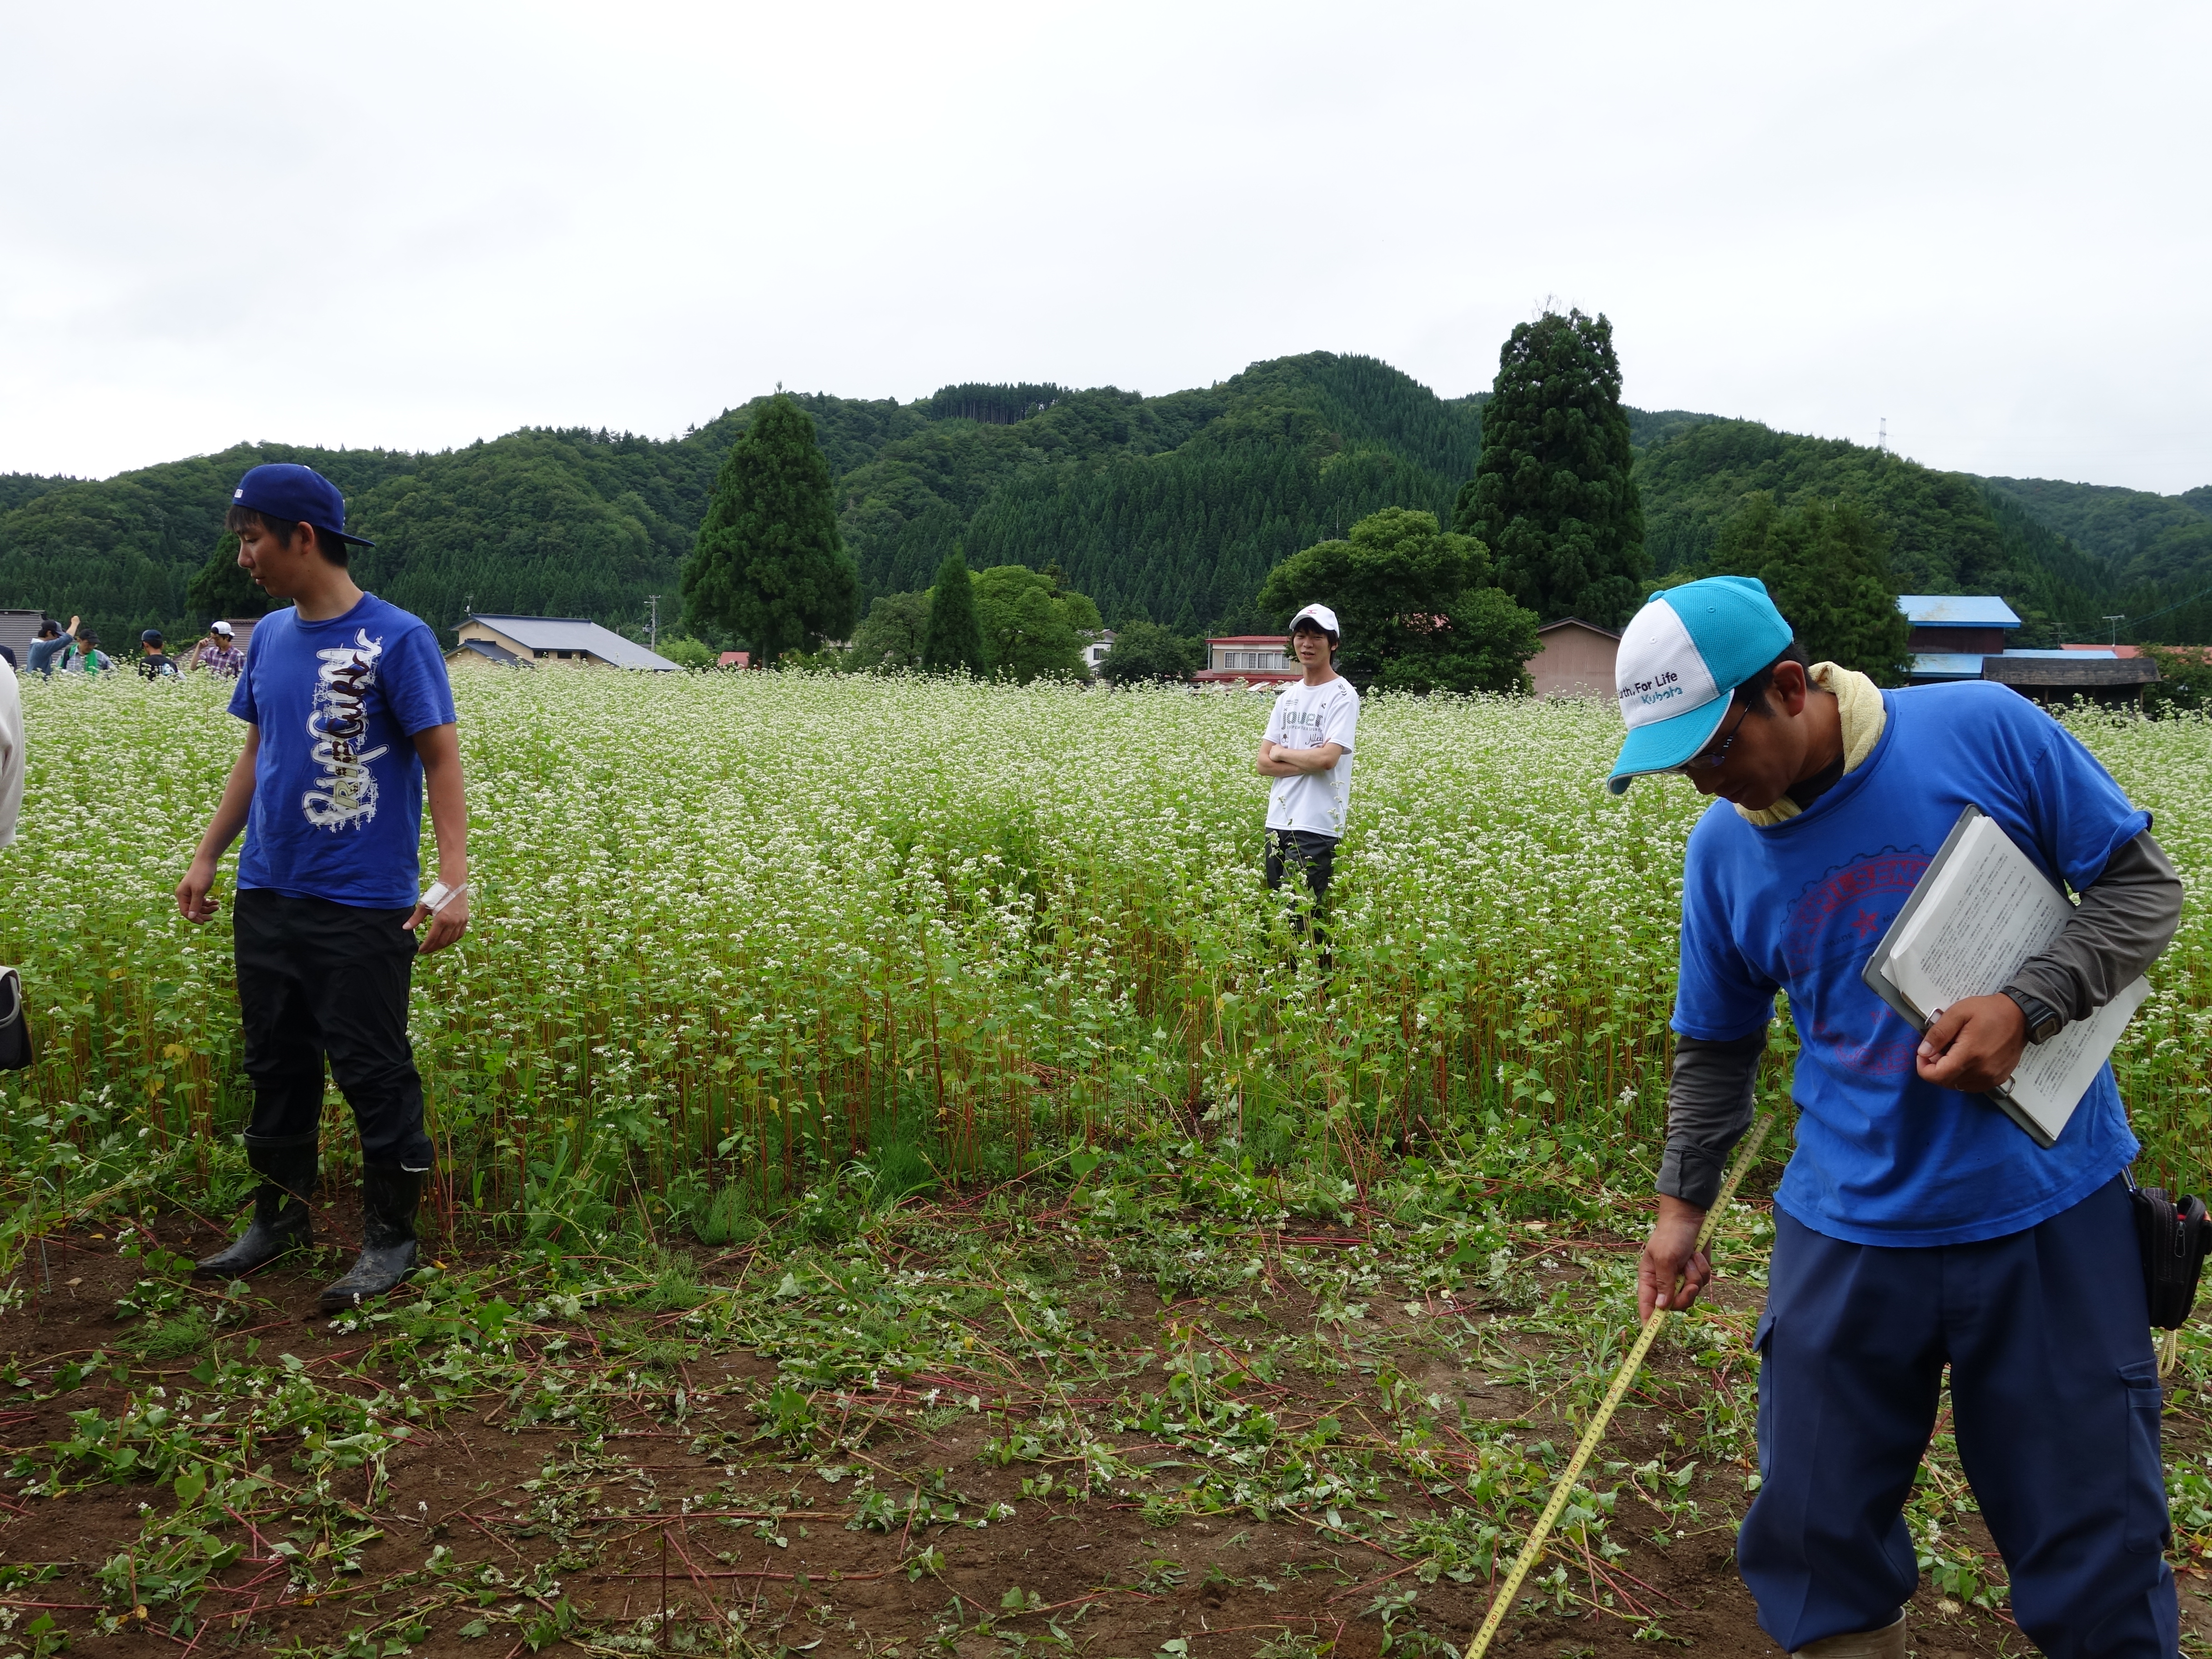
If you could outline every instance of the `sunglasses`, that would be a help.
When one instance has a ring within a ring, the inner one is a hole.
[[[1723,764],[1749,712],[1750,705],[1747,702],[1740,709],[1734,725],[1715,746],[1709,747],[1671,770],[1686,776],[1717,769]]]

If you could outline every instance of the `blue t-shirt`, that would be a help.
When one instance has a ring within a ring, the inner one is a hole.
[[[1800,815],[1771,828],[1756,827],[1717,799],[1692,831],[1686,862],[1676,1032],[1708,1040],[1742,1039],[1768,1024],[1777,988],[1785,990],[1802,1044],[1791,1088],[1800,1111],[1796,1148],[1776,1196],[1778,1206],[1812,1231],[1869,1245],[1923,1247],[1987,1239],[2020,1231],[2069,1207],[2112,1179],[2137,1152],[2109,1065],[2101,1070],[2053,1147],[2044,1150],[1986,1100],[1924,1083],[1916,1073],[1917,1033],[1862,981],[1863,966],[1967,803],[1989,813],[2042,870],[2077,891],[2100,877],[2110,856],[2150,825],[2080,742],[2016,691],[1978,681],[1883,693],[1888,719],[1874,752]]]
[[[457,720],[445,664],[432,631],[422,620],[368,593],[343,617],[321,622],[302,622],[295,609],[271,613],[256,623],[229,712],[260,728],[255,788],[236,884],[367,908],[411,907],[417,900],[423,774],[411,739],[419,732]]]

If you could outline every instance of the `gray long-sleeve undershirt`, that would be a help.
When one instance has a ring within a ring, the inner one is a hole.
[[[2100,1008],[2148,968],[2165,948],[2179,926],[2183,898],[2182,883],[2166,856],[2147,831],[2113,854],[2096,880],[2084,890],[2063,931],[2046,949],[2024,963],[2007,989],[2032,998],[2070,1023]],[[1753,1120],[1754,1083],[1767,1038],[1764,1030],[1730,1042],[1680,1037],[1668,1092],[1668,1137],[1657,1183],[1658,1192],[1708,1208],[1717,1195],[1728,1156]]]

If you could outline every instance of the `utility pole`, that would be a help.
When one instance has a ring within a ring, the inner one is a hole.
[[[2116,615],[2106,615],[2102,618],[2112,624],[2112,644],[2117,647],[2117,625],[2119,621],[2125,619],[2125,613]]]
[[[647,596],[650,609],[648,628],[648,648],[657,651],[657,611],[659,597],[657,593]]]
[[[1878,452],[1887,453],[1887,421],[1885,416],[1881,417],[1877,444]]]

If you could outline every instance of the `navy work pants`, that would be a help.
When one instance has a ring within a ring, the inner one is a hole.
[[[423,1093],[407,1034],[408,994],[417,939],[404,928],[413,910],[363,908],[261,890],[242,890],[234,895],[234,930],[246,1070],[256,1092],[246,1144],[274,1147],[313,1145],[319,1133],[325,1064],[356,1116],[364,1164],[428,1170],[433,1164],[433,1148],[425,1131]]]
[[[1765,1631],[1787,1651],[1832,1635],[1870,1630],[1891,1622],[1918,1583],[1914,1548],[1900,1512],[1933,1431],[1944,1365],[1950,1364],[1953,1422],[1960,1460],[2010,1575],[2012,1610],[2021,1629],[2052,1659],[2172,1659],[2178,1650],[2177,1589],[2163,1554],[2168,1527],[2160,1452],[2160,1398],[2128,1189],[2118,1178],[2079,1204],[2027,1231],[1975,1243],[1917,1249],[1862,1246],[1820,1236],[1778,1211],[1768,1305],[1756,1339],[1762,1355],[1758,1424],[1762,1484],[1739,1535],[1739,1562]]]

